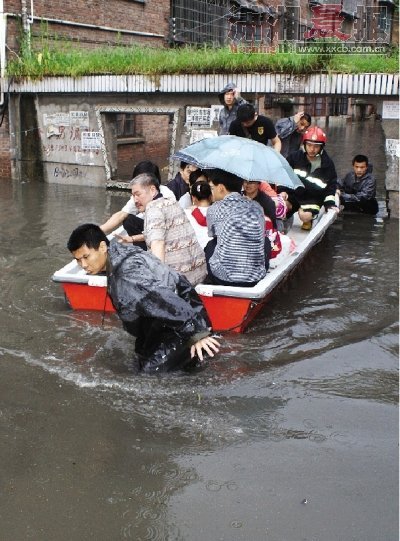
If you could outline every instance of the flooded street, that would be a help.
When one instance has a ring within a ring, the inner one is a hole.
[[[116,316],[71,311],[66,304],[60,285],[51,281],[51,274],[70,260],[65,244],[72,229],[82,222],[100,223],[125,203],[128,195],[74,186],[3,182],[0,186],[0,330],[0,507],[1,541],[84,541],[114,541],[128,539],[147,541],[398,541],[398,221],[364,216],[340,216],[318,247],[244,334],[223,336],[221,353],[197,374],[173,374],[161,377],[134,375],[131,369],[134,345],[130,336],[123,331]],[[358,153],[368,154],[375,167],[380,205],[384,209],[384,141],[380,123],[330,125],[327,148],[341,177],[351,168],[351,158]]]

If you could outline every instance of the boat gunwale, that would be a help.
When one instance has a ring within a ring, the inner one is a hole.
[[[326,212],[322,210],[313,227],[296,246],[295,250],[283,259],[281,263],[268,271],[266,276],[257,284],[251,288],[231,286],[224,286],[208,284],[199,284],[194,288],[200,297],[223,297],[247,299],[253,301],[260,301],[272,292],[287,275],[294,269],[310,250],[323,236],[330,225],[336,220],[337,214],[333,209]],[[85,273],[83,269],[79,267],[76,261],[72,260],[52,275],[53,282],[82,284],[88,286],[107,287],[107,277],[103,275],[92,276]],[[112,240],[114,233],[107,237]],[[119,232],[124,228],[120,228],[115,232]],[[70,272],[75,269],[74,275]]]

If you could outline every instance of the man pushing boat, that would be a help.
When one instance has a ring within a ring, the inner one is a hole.
[[[127,245],[114,241],[110,242],[99,226],[92,224],[82,224],[71,233],[67,246],[79,265],[89,274],[107,273],[108,293],[126,331],[136,338],[135,350],[138,355],[139,370],[149,373],[166,372],[172,370],[193,366],[207,355],[211,357],[219,350],[219,343],[211,334],[211,327],[205,310],[200,299],[191,285],[185,277],[170,268],[149,252],[131,244]]]

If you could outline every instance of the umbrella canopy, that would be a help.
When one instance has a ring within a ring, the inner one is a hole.
[[[217,168],[236,175],[244,180],[255,181],[264,181],[294,189],[304,186],[285,158],[272,148],[250,139],[229,135],[220,136],[204,139],[182,149],[174,154],[173,158],[195,165],[202,169],[212,169]]]

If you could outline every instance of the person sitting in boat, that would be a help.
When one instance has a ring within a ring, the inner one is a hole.
[[[146,249],[146,245],[142,234],[143,228],[143,216],[140,215],[132,196],[124,207],[119,211],[115,213],[104,223],[100,226],[104,233],[109,234],[123,224],[126,231],[129,235],[137,234],[137,243],[144,249]],[[136,165],[133,171],[132,179],[140,174],[145,173],[153,174],[158,179],[161,193],[163,197],[175,200],[175,194],[166,186],[161,184],[161,177],[159,167],[154,163],[148,160],[143,160]],[[130,216],[134,216],[142,219],[141,225],[134,219],[132,223]]]
[[[204,249],[206,245],[211,239],[208,234],[207,221],[207,213],[211,203],[211,189],[207,181],[202,180],[198,180],[191,186],[190,193],[193,204],[191,208],[184,209],[186,214],[199,242],[200,246]]]
[[[180,198],[179,203],[181,207],[185,210],[192,208],[193,202],[192,204],[191,188],[196,181],[202,181],[208,183],[208,178],[203,170],[199,169],[195,169],[195,170],[190,172],[189,177],[189,191]]]
[[[368,157],[364,155],[358,154],[352,159],[353,170],[346,175],[343,179],[339,179],[337,184],[340,203],[344,206],[344,210],[364,213],[373,215],[377,214],[379,209],[376,197],[376,180],[372,172],[372,168],[369,164]]]
[[[67,246],[78,264],[90,275],[107,272],[107,287],[109,295],[125,330],[136,338],[135,348],[138,358],[139,369],[148,373],[164,372],[193,365],[197,359],[202,361],[206,353],[212,358],[218,350],[219,343],[211,334],[209,320],[201,301],[186,278],[161,262],[158,258],[134,245],[121,244],[115,241],[110,242],[100,227],[94,224],[83,224],[75,229],[70,235]]]
[[[284,231],[283,221],[286,217],[287,211],[286,201],[284,200],[283,196],[277,193],[276,186],[274,187],[269,183],[265,181],[261,181],[259,184],[259,191],[264,193],[270,197],[274,201],[275,207],[276,227],[278,231]]]
[[[207,272],[204,253],[186,216],[183,209],[179,206],[178,202],[171,199],[164,198],[160,192],[158,180],[154,175],[144,173],[134,178],[131,182],[132,195],[138,211],[144,214],[143,234],[148,249],[163,262],[184,275],[192,285],[196,285],[204,280]],[[121,243],[136,243],[139,235],[116,235]],[[132,223],[138,217],[131,216]],[[138,231],[142,223],[138,222]]]
[[[275,129],[282,142],[281,153],[286,159],[289,154],[298,150],[302,142],[302,137],[305,131],[310,127],[312,120],[311,115],[302,111],[298,111],[294,116],[280,119],[275,123]]]
[[[265,235],[265,221],[262,207],[257,203],[241,195],[243,180],[232,174],[218,169],[207,171],[213,202],[208,211],[207,216],[208,232],[212,240],[206,245],[205,250],[209,282],[216,284],[244,287],[253,287],[265,276],[269,263],[270,245],[269,240]]]
[[[243,183],[243,194],[250,199],[259,203],[263,207],[265,218],[265,229],[271,245],[270,262],[270,267],[276,266],[278,261],[282,258],[277,256],[285,256],[293,250],[294,244],[288,236],[280,233],[278,230],[276,214],[276,206],[272,197],[268,196],[265,192],[261,190],[262,182],[258,181],[245,181]]]
[[[180,170],[172,180],[167,183],[167,187],[174,193],[176,199],[179,203],[182,208],[187,208],[191,206],[190,198],[184,196],[189,193],[190,188],[189,181],[190,173],[196,170],[198,168],[195,166],[187,163],[181,160],[180,165]]]
[[[322,206],[327,210],[332,209],[339,212],[335,199],[337,176],[333,162],[324,149],[327,140],[326,135],[321,128],[315,126],[308,129],[303,136],[304,148],[288,155],[287,161],[305,186],[292,190],[285,187],[278,187],[278,191],[283,195],[287,202],[291,215],[298,210],[299,218],[303,222],[302,229],[309,231],[312,227],[312,221],[317,217]]]

